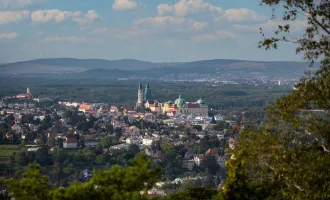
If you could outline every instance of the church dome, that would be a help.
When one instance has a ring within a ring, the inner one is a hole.
[[[201,98],[196,102],[201,105],[202,105],[206,104],[204,100]]]
[[[186,102],[185,99],[181,98],[181,94],[178,99],[175,100],[175,104],[179,105],[183,105],[187,103]]]

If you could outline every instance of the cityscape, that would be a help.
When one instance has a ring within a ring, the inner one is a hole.
[[[329,1],[305,0],[252,0],[248,2],[200,0],[155,1],[125,0],[95,1],[0,0],[0,199],[11,200],[67,200],[100,199],[123,200],[196,200],[330,199],[330,111],[330,47],[330,5]]]

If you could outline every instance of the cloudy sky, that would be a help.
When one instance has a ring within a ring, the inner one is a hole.
[[[0,62],[10,62],[40,58],[65,57],[115,59],[130,58],[151,61],[189,61],[205,59],[216,59],[275,60],[300,60],[301,56],[295,54],[293,45],[285,44],[276,51],[266,51],[257,48],[260,38],[259,27],[263,27],[265,31],[270,33],[280,21],[271,21],[271,8],[259,5],[260,0],[0,0]],[[304,21],[297,21],[294,25],[292,34],[300,34],[304,29],[305,25]]]

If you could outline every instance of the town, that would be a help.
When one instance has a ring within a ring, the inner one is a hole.
[[[18,144],[20,148],[1,160],[7,167],[2,174],[19,175],[22,167],[35,161],[46,167],[50,174],[55,186],[66,186],[77,180],[88,181],[93,174],[93,170],[100,169],[106,169],[115,164],[125,165],[138,153],[142,151],[152,158],[154,163],[159,164],[163,168],[162,180],[151,190],[150,194],[164,195],[169,192],[173,192],[181,187],[187,187],[195,184],[218,187],[226,177],[224,165],[229,156],[225,150],[229,148],[233,149],[236,142],[236,137],[244,126],[244,112],[240,122],[236,116],[224,116],[219,114],[210,117],[207,103],[201,98],[194,101],[187,101],[180,94],[176,100],[164,102],[153,100],[151,86],[147,82],[144,92],[141,83],[137,88],[137,98],[136,105],[127,108],[103,103],[92,103],[59,101],[55,102],[49,98],[40,98],[34,97],[29,87],[25,93],[5,97],[0,103],[1,111],[0,132],[0,145]]]

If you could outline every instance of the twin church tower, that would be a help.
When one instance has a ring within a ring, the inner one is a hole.
[[[150,87],[149,82],[148,82],[146,87],[143,94],[143,91],[141,83],[139,84],[138,93],[138,97],[136,105],[137,108],[144,107],[144,105],[146,102],[151,100],[152,96]]]

